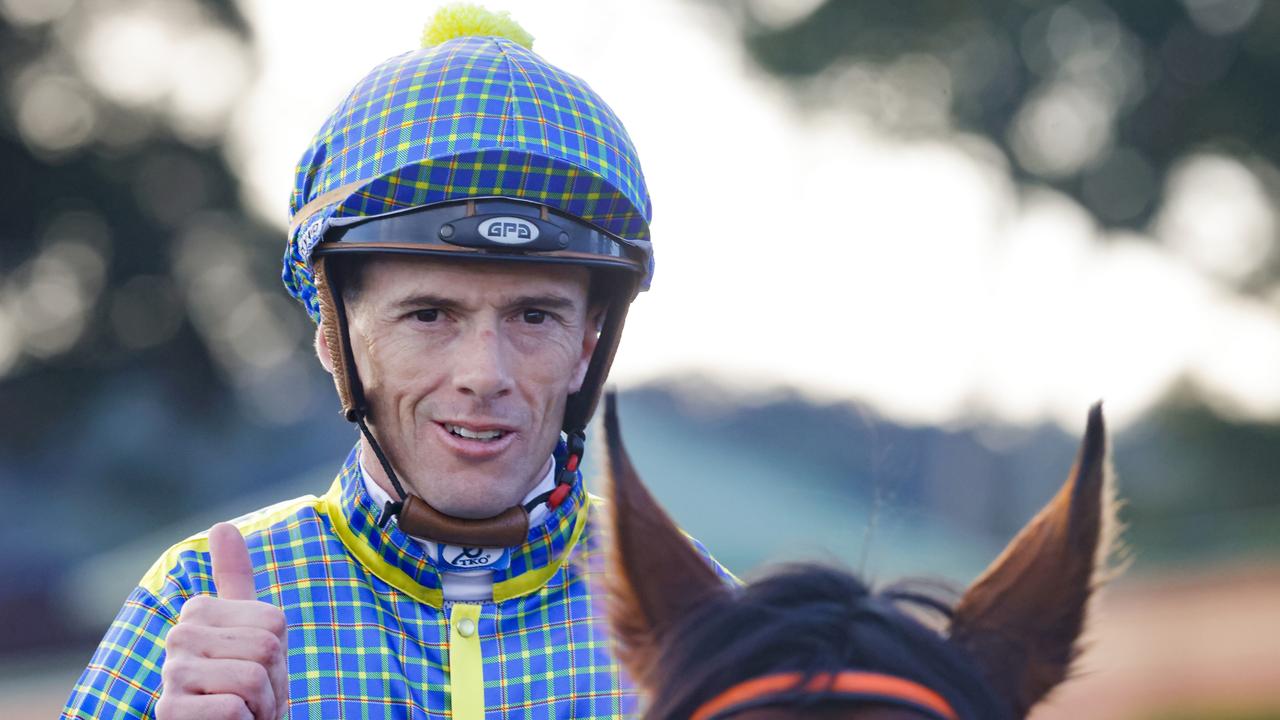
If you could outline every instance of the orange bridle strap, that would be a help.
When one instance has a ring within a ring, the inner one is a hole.
[[[899,704],[905,704],[929,711],[946,720],[960,720],[948,702],[937,693],[918,683],[894,676],[862,671],[846,670],[835,674],[821,673],[804,682],[805,674],[798,672],[789,672],[763,676],[739,683],[703,704],[693,715],[691,720],[709,720],[728,710],[768,705],[770,696],[793,693],[822,695],[836,698],[845,697]]]

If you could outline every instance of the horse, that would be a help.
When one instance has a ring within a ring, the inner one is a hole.
[[[606,473],[612,491],[608,509],[611,529],[607,595],[615,648],[621,663],[639,689],[644,720],[789,720],[793,718],[845,718],[851,720],[1004,720],[1024,717],[1069,675],[1081,649],[1081,634],[1100,585],[1117,572],[1116,505],[1101,404],[1093,405],[1073,468],[1058,493],[1015,537],[989,568],[953,602],[936,585],[907,581],[876,589],[850,572],[814,564],[787,565],[743,586],[725,582],[645,488],[623,447],[614,396],[605,397]]]

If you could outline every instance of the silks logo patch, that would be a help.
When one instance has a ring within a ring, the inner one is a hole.
[[[437,546],[436,565],[442,569],[449,570],[501,570],[509,567],[511,558],[510,548],[486,548],[468,547],[441,544]]]
[[[507,245],[521,245],[530,243],[536,240],[539,235],[538,227],[532,223],[518,217],[502,216],[485,220],[479,224],[478,231],[481,236],[488,240]]]

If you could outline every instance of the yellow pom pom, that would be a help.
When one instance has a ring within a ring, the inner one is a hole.
[[[494,36],[506,38],[526,48],[531,49],[534,38],[504,11],[494,12],[475,4],[460,2],[446,5],[440,8],[424,28],[421,42],[423,48],[430,48],[456,38],[471,36]]]

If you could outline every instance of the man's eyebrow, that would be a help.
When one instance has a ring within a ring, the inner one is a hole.
[[[393,303],[393,309],[397,310],[426,307],[453,310],[462,307],[462,303],[456,300],[432,294],[415,294],[415,295],[403,298]]]
[[[577,305],[573,300],[559,295],[547,293],[549,294],[523,295],[512,298],[504,304],[508,308],[523,307],[534,307],[562,311],[575,309]]]
[[[505,308],[533,307],[564,311],[575,309],[577,305],[574,300],[554,293],[515,296],[502,299],[501,306]],[[443,296],[426,293],[420,293],[397,300],[392,305],[393,309],[402,310],[427,307],[448,310],[457,310],[465,307],[463,302]]]

